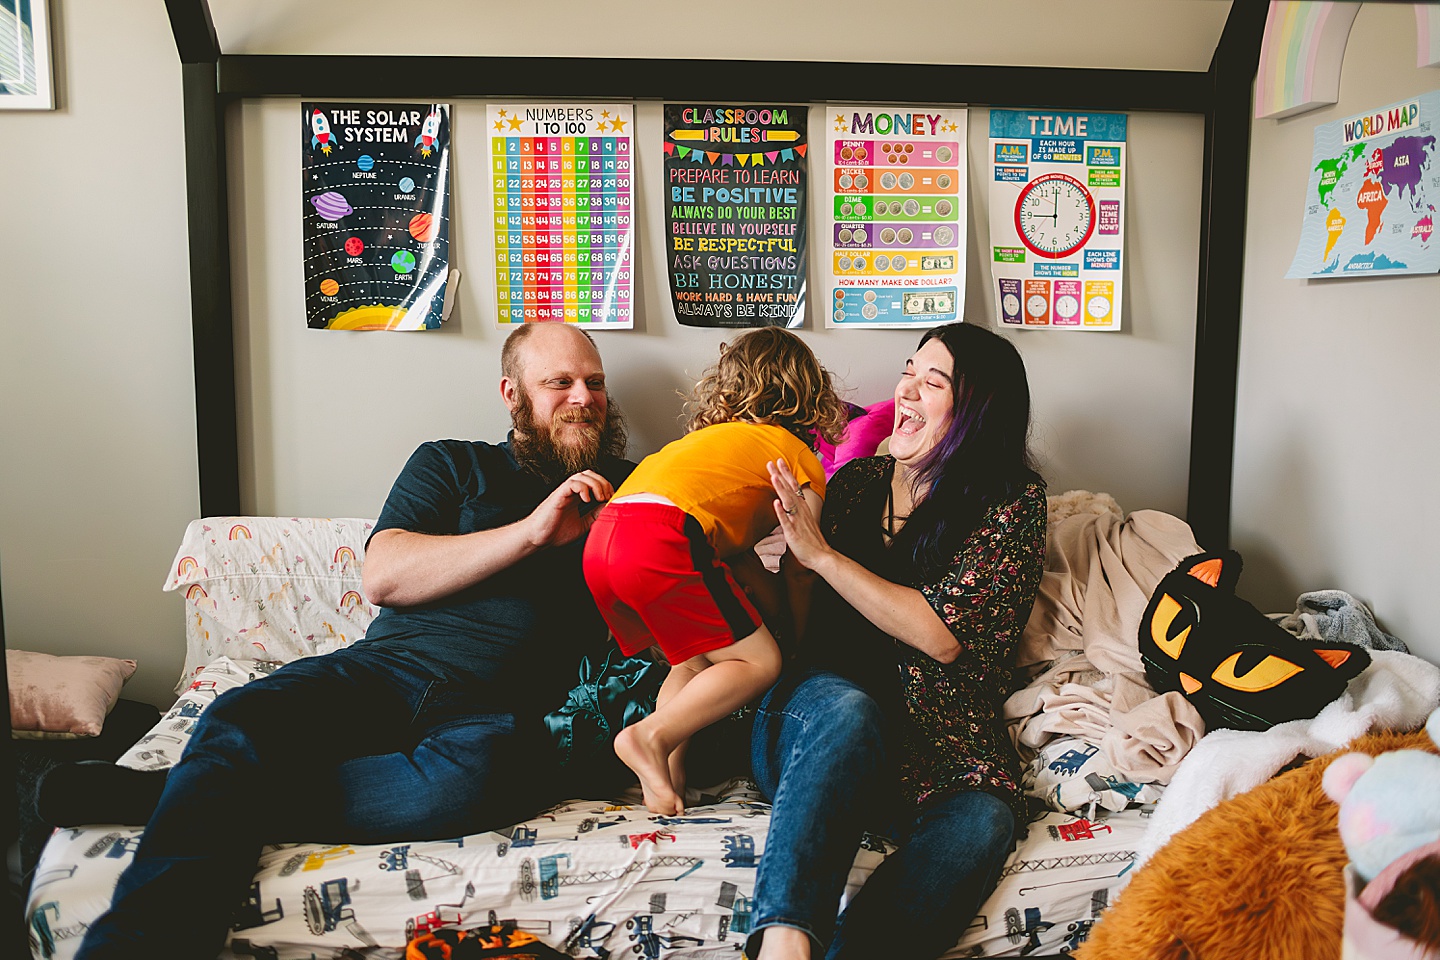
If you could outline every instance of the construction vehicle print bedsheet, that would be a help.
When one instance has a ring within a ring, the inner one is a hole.
[[[566,803],[504,830],[441,841],[383,845],[282,844],[265,848],[244,902],[237,904],[225,957],[306,960],[317,958],[404,958],[408,943],[440,949],[436,931],[469,931],[469,938],[494,936],[493,929],[577,958],[737,958],[753,924],[756,871],[764,852],[770,809],[749,781],[732,780],[709,791],[680,818],[650,815],[634,795]],[[1127,879],[1146,820],[1140,808],[1113,813],[1100,809],[1094,819],[1053,811],[1036,820],[1004,869],[999,886],[949,957],[1053,955],[1073,951]],[[57,830],[41,856],[27,908],[31,948],[37,960],[69,960],[89,924],[104,910],[120,873],[130,861],[141,830],[110,826]],[[120,761],[149,770],[171,765],[180,754],[199,714],[219,693],[245,682],[262,668],[222,657],[205,668],[156,727]],[[848,898],[896,846],[884,837],[866,835],[848,880]]]

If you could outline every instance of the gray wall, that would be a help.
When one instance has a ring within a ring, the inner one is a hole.
[[[61,109],[39,114],[0,113],[0,213],[0,552],[7,640],[13,648],[135,657],[142,664],[126,695],[164,703],[181,667],[181,601],[159,589],[185,524],[198,514],[179,67],[163,5],[151,0],[53,0]],[[1385,623],[1418,644],[1421,538],[1435,530],[1435,510],[1388,495],[1386,485],[1415,489],[1436,458],[1425,434],[1436,405],[1417,366],[1434,345],[1435,278],[1323,285],[1279,280],[1294,247],[1314,114],[1286,124],[1257,122],[1237,476],[1237,533],[1251,568],[1243,588],[1268,609],[1289,609],[1298,590],[1338,585],[1371,599]],[[493,380],[501,332],[491,324],[483,229],[483,190],[474,175],[478,102],[456,105],[456,257],[465,273],[453,327],[430,335],[337,334],[305,330],[300,309],[293,100],[248,105],[231,116],[237,312],[245,508],[269,514],[373,515],[413,443],[436,435],[492,435],[503,427]],[[1054,489],[1108,489],[1126,507],[1184,511],[1201,146],[1198,119],[1136,114],[1132,121],[1124,334],[1014,333],[1029,366],[1037,411],[1037,442]],[[885,10],[927,29],[892,33],[856,29],[875,9],[852,1],[816,8],[739,0],[685,55],[1204,69],[1229,5],[1215,0],[1125,0],[1094,21],[1091,6],[1040,0],[1005,3],[899,1]],[[620,55],[672,56],[675,37],[698,34],[684,5],[630,0],[601,17],[590,4],[544,0],[508,8],[443,0],[408,5],[411,29],[395,30],[393,3],[214,0],[222,41],[229,52]],[[619,392],[635,422],[633,453],[644,453],[678,433],[676,394],[711,357],[723,333],[677,326],[650,246],[641,246],[641,327],[601,340]],[[1410,12],[1363,9],[1346,66],[1345,102],[1360,107],[1436,87],[1434,71],[1414,71]],[[862,401],[886,394],[915,333],[809,329],[802,333]],[[986,184],[972,173],[968,314],[988,318]],[[655,105],[640,105],[641,178],[658,163]],[[664,214],[641,186],[641,244],[653,243]],[[981,162],[985,111],[972,116],[971,165]],[[1057,28],[1037,35],[1014,27],[1044,14]]]
[[[1282,121],[1256,120],[1253,127],[1235,465],[1234,543],[1246,560],[1240,592],[1265,610],[1291,610],[1298,592],[1327,588],[1345,589],[1371,605],[1382,624],[1427,659],[1440,662],[1440,634],[1430,622],[1438,567],[1431,552],[1440,540],[1440,513],[1427,492],[1440,470],[1435,424],[1440,420],[1440,393],[1433,367],[1440,352],[1440,275],[1324,281],[1283,279],[1298,245],[1316,126],[1440,88],[1440,68],[1416,69],[1415,16],[1409,3],[1362,5],[1352,29],[1343,65],[1339,103]]]

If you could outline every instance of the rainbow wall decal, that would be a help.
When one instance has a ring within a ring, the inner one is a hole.
[[[237,524],[232,526],[229,532],[228,539],[232,541],[243,539],[252,539],[251,531],[245,526],[241,524]]]
[[[335,551],[334,558],[334,564],[339,565],[354,563],[356,560],[356,555],[352,548],[348,546],[341,546]]]
[[[340,604],[342,608],[349,609],[364,603],[363,597],[357,592],[352,590],[347,592],[341,597]]]
[[[1263,40],[1256,85],[1255,118],[1281,119],[1337,102],[1341,69],[1349,33],[1361,4],[1357,2],[1313,2],[1309,0],[1279,0],[1270,4]]]
[[[1432,3],[1415,3],[1414,7],[1417,21],[1417,67],[1440,66],[1440,7]]]

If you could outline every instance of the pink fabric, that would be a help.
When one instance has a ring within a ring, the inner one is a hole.
[[[1395,882],[1408,867],[1425,856],[1440,853],[1440,843],[1429,845],[1398,859],[1362,888],[1360,879],[1352,864],[1347,864],[1344,871],[1346,893],[1342,950],[1342,960],[1440,960],[1440,952],[1428,949],[1395,929],[1379,922],[1371,915],[1371,911],[1392,888]]]
[[[136,670],[136,661],[96,656],[56,656],[28,651],[8,650],[6,656],[10,693],[11,728],[16,731],[39,731],[89,736],[99,735],[106,717],[117,701],[123,684]]]

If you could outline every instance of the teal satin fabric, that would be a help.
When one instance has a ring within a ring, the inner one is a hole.
[[[653,712],[659,688],[669,670],[669,664],[639,656],[626,657],[613,645],[598,666],[589,655],[582,657],[579,666],[579,683],[569,691],[565,704],[559,709],[546,715],[544,721],[556,746],[559,762],[563,767],[611,753],[613,738],[620,730]]]

